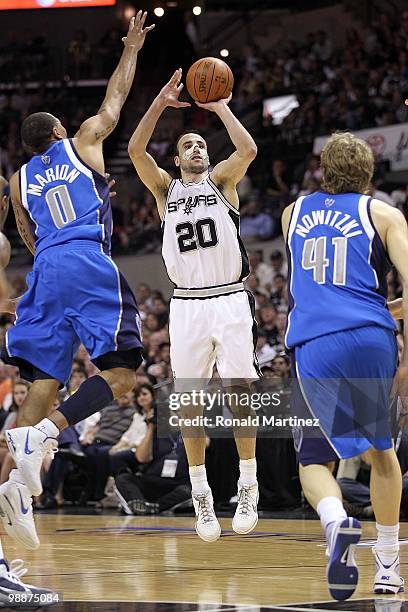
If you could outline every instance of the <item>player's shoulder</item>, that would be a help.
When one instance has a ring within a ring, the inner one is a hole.
[[[281,219],[282,231],[283,235],[285,239],[286,240],[288,233],[290,221],[294,207],[296,202],[294,202],[289,205],[283,210]]]
[[[403,221],[405,222],[405,218],[402,212],[398,208],[394,207],[387,203],[375,198],[371,199],[370,207],[371,213],[374,218],[384,221],[388,221],[391,223],[397,223]]]

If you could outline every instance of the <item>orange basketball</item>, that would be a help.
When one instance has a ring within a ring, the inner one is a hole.
[[[190,68],[186,77],[186,84],[188,92],[193,99],[202,103],[218,101],[229,96],[232,90],[234,80],[232,72],[228,65],[223,60],[212,57],[206,57],[195,62]]]

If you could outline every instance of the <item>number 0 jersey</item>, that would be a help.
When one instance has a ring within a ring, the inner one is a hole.
[[[249,273],[248,257],[239,235],[239,212],[227,200],[208,176],[198,183],[185,184],[179,179],[173,180],[169,188],[163,222],[163,243],[162,254],[170,280],[179,288],[199,288],[219,286],[242,281]]]
[[[371,198],[356,193],[332,194],[318,192],[297,200],[292,211],[287,240],[287,247],[289,267],[289,313],[286,340],[287,348],[293,348],[315,338],[332,333],[372,325],[394,330],[395,324],[386,306],[387,286],[386,276],[391,266],[380,238],[373,224],[370,211]]]
[[[21,200],[33,223],[36,239],[36,255],[48,247],[55,246],[77,240],[93,241],[101,243],[104,252],[108,254],[110,250],[110,240],[112,229],[112,218],[108,186],[106,178],[83,162],[78,155],[71,139],[64,139],[54,143],[43,153],[35,156],[20,169],[20,182]]]

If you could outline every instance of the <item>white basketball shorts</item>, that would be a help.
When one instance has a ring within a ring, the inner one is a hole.
[[[254,381],[260,377],[255,352],[257,325],[254,316],[254,303],[253,296],[243,289],[233,293],[211,297],[199,296],[204,290],[176,290],[170,304],[170,318],[169,323],[171,364],[177,388],[186,388],[187,379],[207,381],[212,378],[214,363],[224,384],[234,384],[234,380]],[[199,297],[183,297],[192,294]],[[177,385],[177,380],[184,384]],[[239,282],[238,286],[244,287]]]

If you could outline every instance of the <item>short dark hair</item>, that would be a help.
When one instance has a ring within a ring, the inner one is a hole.
[[[199,136],[205,140],[204,138],[198,131],[194,130],[186,130],[178,137],[175,146],[174,155],[179,155],[178,146],[180,141],[185,135],[190,134],[194,134]]]
[[[45,112],[39,112],[29,115],[23,122],[21,128],[21,137],[25,150],[30,154],[41,153],[47,149],[50,144],[53,129],[58,122],[58,119],[49,113]]]

